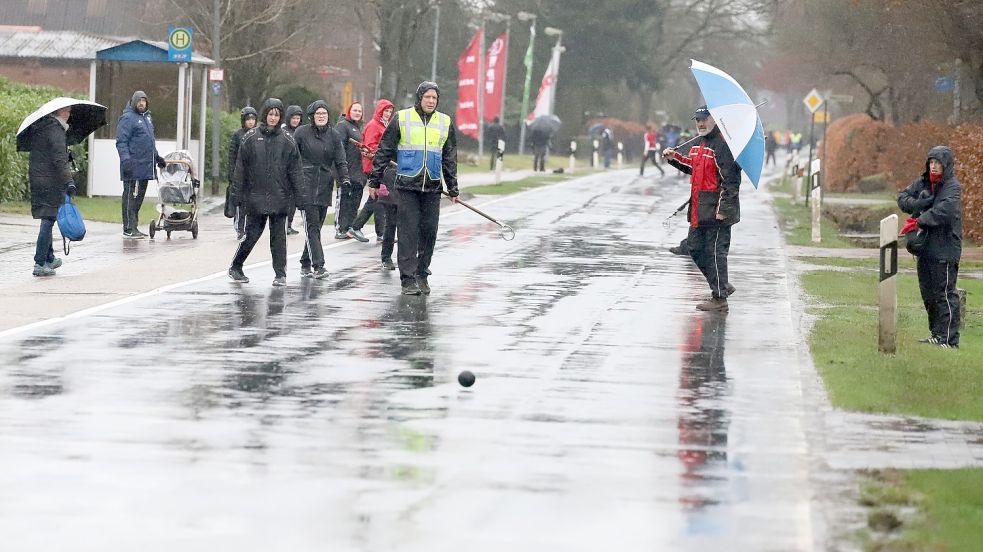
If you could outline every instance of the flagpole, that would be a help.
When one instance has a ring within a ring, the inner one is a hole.
[[[505,117],[506,91],[508,68],[508,51],[510,44],[510,27],[511,17],[507,17],[506,21],[505,44],[503,50],[503,69],[501,83],[501,98],[500,119],[500,123],[504,126],[506,118]]]
[[[484,84],[485,80],[484,76],[485,40],[485,20],[482,14],[481,19],[478,55],[478,75],[477,84],[478,120],[478,157],[483,158],[484,140],[484,102],[485,88]]]
[[[520,127],[519,154],[523,154],[526,137],[526,120],[528,109],[534,47],[534,41],[536,34],[535,27],[536,15],[525,12],[519,12],[517,16],[520,21],[524,21],[531,20],[530,33],[530,38],[524,61],[526,68],[526,74],[520,112],[518,120]]]

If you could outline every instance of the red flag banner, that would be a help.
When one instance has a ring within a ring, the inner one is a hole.
[[[501,116],[502,100],[504,89],[504,81],[508,46],[506,33],[502,33],[489,47],[486,58],[487,66],[484,85],[485,93],[483,107],[485,121],[491,121],[496,117]]]
[[[456,111],[456,126],[461,133],[476,139],[479,135],[478,95],[479,87],[479,63],[481,36],[480,29],[474,36],[466,50],[460,55],[458,63],[459,72],[458,93],[458,103]]]

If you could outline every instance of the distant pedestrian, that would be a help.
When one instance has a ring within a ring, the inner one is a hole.
[[[383,268],[387,270],[395,270],[395,265],[392,260],[392,255],[394,248],[397,224],[397,207],[396,196],[397,192],[394,185],[396,169],[392,166],[384,170],[382,181],[376,195],[377,199],[384,209],[384,226],[382,235],[381,260]],[[363,155],[362,168],[367,180],[372,171],[373,159],[383,134],[391,121],[394,110],[393,103],[386,99],[380,99],[376,104],[374,115],[370,121],[366,124],[363,135]],[[373,195],[370,188],[370,197]]]
[[[295,203],[302,214],[306,236],[304,250],[300,259],[302,277],[311,277],[322,280],[328,276],[321,239],[321,231],[331,200],[334,176],[344,185],[349,183],[349,167],[346,160],[343,132],[331,127],[328,106],[324,100],[315,100],[307,109],[312,122],[298,128],[293,135],[300,155],[304,176],[302,183],[297,190]]]
[[[123,183],[122,204],[123,234],[124,238],[141,239],[147,236],[138,229],[140,211],[146,193],[148,181],[157,179],[155,168],[163,168],[167,165],[157,151],[154,127],[147,95],[142,91],[135,91],[117,123],[116,146],[120,160],[120,172]]]
[[[53,227],[56,221],[58,208],[64,203],[64,197],[66,193],[73,195],[76,189],[72,176],[66,138],[71,107],[65,107],[53,113],[46,115],[33,124],[28,175],[31,200],[31,211],[33,218],[41,220],[35,251],[33,275],[41,277],[54,275],[56,269],[62,265],[62,260],[54,256],[53,244]]]
[[[439,89],[437,83],[426,81],[417,86],[415,106],[397,112],[394,122],[387,127],[374,158],[373,171],[369,179],[370,194],[376,195],[391,160],[397,161],[397,174],[395,184],[398,205],[397,226],[399,237],[397,257],[403,295],[430,294],[429,269],[435,245],[439,220],[441,191],[445,185],[452,202],[458,201],[456,134],[450,116],[436,110],[439,100]]]
[[[288,105],[281,125],[284,131],[292,136],[299,127],[304,124],[303,115],[303,109],[298,105]],[[288,218],[287,235],[295,235],[299,233],[293,226],[293,222],[296,212],[296,208],[291,210]]]
[[[777,164],[776,159],[776,152],[778,147],[778,143],[773,132],[766,137],[765,147],[766,145],[766,159],[765,164],[767,167],[769,160],[774,167]]]
[[[505,141],[505,130],[500,121],[500,117],[495,117],[491,123],[487,125],[485,133],[485,138],[490,146],[492,152],[490,162],[490,170],[494,170],[496,159],[499,158],[498,147],[499,140]],[[504,150],[501,155],[504,164]]]
[[[245,237],[244,220],[241,210],[232,205],[230,200],[231,184],[241,142],[247,131],[256,127],[258,114],[254,108],[250,106],[246,106],[240,110],[240,117],[241,127],[234,132],[230,139],[228,147],[228,164],[227,168],[228,180],[228,186],[226,194],[226,215],[233,219],[237,240],[241,240]]]
[[[697,309],[707,311],[728,311],[727,297],[736,291],[729,281],[728,260],[732,226],[740,221],[739,188],[741,180],[740,169],[707,107],[702,105],[694,113],[699,140],[690,148],[688,156],[668,147],[663,153],[671,165],[691,176],[691,193],[689,209],[690,229],[686,241],[689,247],[691,257],[706,279],[711,290],[711,299],[697,305]]]
[[[660,152],[659,147],[659,136],[655,129],[654,125],[649,125],[647,131],[643,137],[643,156],[639,175],[644,176],[646,162],[650,161],[660,172],[664,176],[665,172],[659,163],[658,156]]]
[[[265,101],[259,114],[260,126],[248,131],[242,141],[236,163],[230,197],[235,205],[244,210],[246,237],[239,244],[228,273],[234,281],[245,283],[249,281],[243,272],[243,265],[268,223],[270,235],[270,245],[275,275],[273,286],[286,286],[286,261],[287,253],[286,238],[287,216],[294,207],[297,190],[303,185],[303,171],[299,152],[293,137],[282,129],[280,125],[283,112],[282,102],[274,97]]]
[[[921,233],[922,248],[910,251],[917,257],[917,272],[921,296],[927,313],[931,336],[920,341],[946,348],[958,348],[960,337],[960,304],[956,289],[958,270],[961,258],[962,224],[961,185],[956,177],[953,152],[947,146],[935,146],[928,153],[924,173],[898,195],[897,203],[900,209],[917,219],[917,231]]]

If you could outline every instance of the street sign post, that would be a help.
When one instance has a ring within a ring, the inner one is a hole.
[[[224,81],[224,70],[220,68],[210,68],[208,74],[208,80],[214,82],[219,82]]]
[[[192,44],[193,30],[189,27],[169,27],[168,32],[168,61],[173,62],[181,62],[186,63],[191,61],[192,57]]]

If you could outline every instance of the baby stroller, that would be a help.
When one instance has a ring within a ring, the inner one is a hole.
[[[159,202],[157,206],[158,218],[149,224],[149,237],[153,239],[157,231],[165,231],[169,240],[173,231],[190,231],[194,240],[198,238],[198,215],[200,181],[196,178],[194,163],[189,152],[183,149],[167,154],[164,158],[166,165],[159,175]]]

